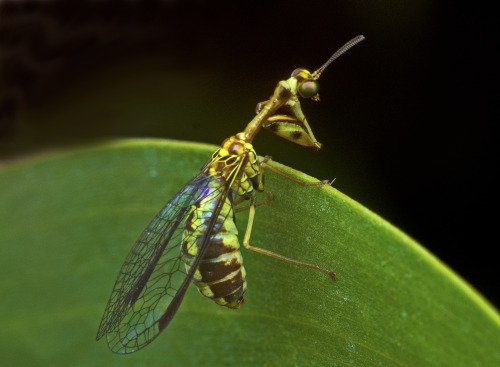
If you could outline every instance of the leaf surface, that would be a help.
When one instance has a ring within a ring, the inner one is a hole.
[[[335,283],[321,272],[285,263],[242,249],[249,287],[245,305],[239,310],[225,309],[200,296],[192,285],[172,324],[150,346],[132,355],[118,356],[111,353],[103,342],[95,343],[95,334],[118,270],[137,237],[155,214],[196,173],[215,150],[213,146],[181,142],[150,140],[121,140],[88,148],[78,149],[5,165],[0,168],[0,298],[0,352],[3,362],[10,366],[87,366],[91,365],[128,366],[487,366],[500,365],[500,319],[498,313],[467,284],[412,239],[373,213],[331,187],[303,187],[271,172],[266,174],[266,189],[274,194],[274,200],[258,208],[250,244],[296,259],[315,263],[338,273]],[[236,215],[241,240],[246,226],[247,213]],[[313,181],[310,177],[274,162],[288,173]]]

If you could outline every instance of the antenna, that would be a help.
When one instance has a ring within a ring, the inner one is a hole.
[[[341,47],[317,70],[312,74],[314,78],[314,79],[318,79],[323,71],[336,59],[339,57],[351,48],[366,38],[362,35],[359,35],[349,41]]]

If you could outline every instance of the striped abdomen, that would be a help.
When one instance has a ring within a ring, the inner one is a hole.
[[[238,233],[234,220],[234,214],[232,204],[229,197],[227,197],[210,235],[208,247],[193,278],[193,282],[198,288],[202,295],[211,299],[219,305],[231,308],[239,308],[244,301],[243,295],[246,289],[245,270],[242,264],[242,257],[239,250]],[[192,205],[190,214],[185,222],[181,250],[188,271],[197,254],[213,213],[218,200],[214,200],[211,194]]]

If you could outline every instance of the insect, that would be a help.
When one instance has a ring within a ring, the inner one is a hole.
[[[249,242],[257,206],[270,200],[270,196],[262,202],[257,202],[256,191],[264,191],[264,170],[268,169],[304,186],[325,185],[328,181],[305,183],[269,165],[270,156],[260,161],[251,143],[262,127],[297,144],[317,150],[322,146],[314,136],[301,109],[299,98],[319,100],[317,80],[328,65],[353,46],[363,40],[364,36],[358,36],[347,43],[334,53],[322,67],[312,73],[304,69],[295,69],[288,80],[280,81],[270,99],[257,105],[257,113],[243,131],[226,139],[197,175],[176,194],[153,219],[139,237],[120,270],[100,324],[96,340],[106,335],[109,347],[113,352],[123,354],[134,352],[146,346],[166,328],[176,313],[190,283],[194,283],[202,295],[211,299],[217,304],[230,308],[238,308],[244,303],[244,293],[247,288],[234,218],[235,212],[244,209],[249,209],[249,218],[243,242],[245,248],[288,262],[317,269],[335,279],[335,273],[313,264],[291,259],[265,249],[251,246]],[[234,208],[245,199],[249,200],[249,205],[243,208]]]

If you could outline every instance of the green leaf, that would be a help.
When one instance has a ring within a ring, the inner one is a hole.
[[[5,366],[191,366],[491,366],[500,365],[500,317],[486,301],[450,270],[410,238],[368,210],[331,187],[303,187],[269,171],[266,177],[266,189],[274,194],[274,200],[258,208],[251,243],[292,258],[315,263],[336,272],[338,278],[335,282],[319,271],[290,264],[242,249],[248,280],[245,306],[238,310],[225,309],[200,296],[192,285],[172,324],[147,348],[127,357],[111,354],[103,341],[95,343],[95,334],[115,278],[122,262],[139,234],[156,212],[196,173],[214,150],[214,146],[154,140],[125,140],[6,165],[0,171],[0,323],[0,355]],[[247,212],[237,214],[240,238],[246,226]],[[310,181],[310,177],[275,163],[282,170]]]

